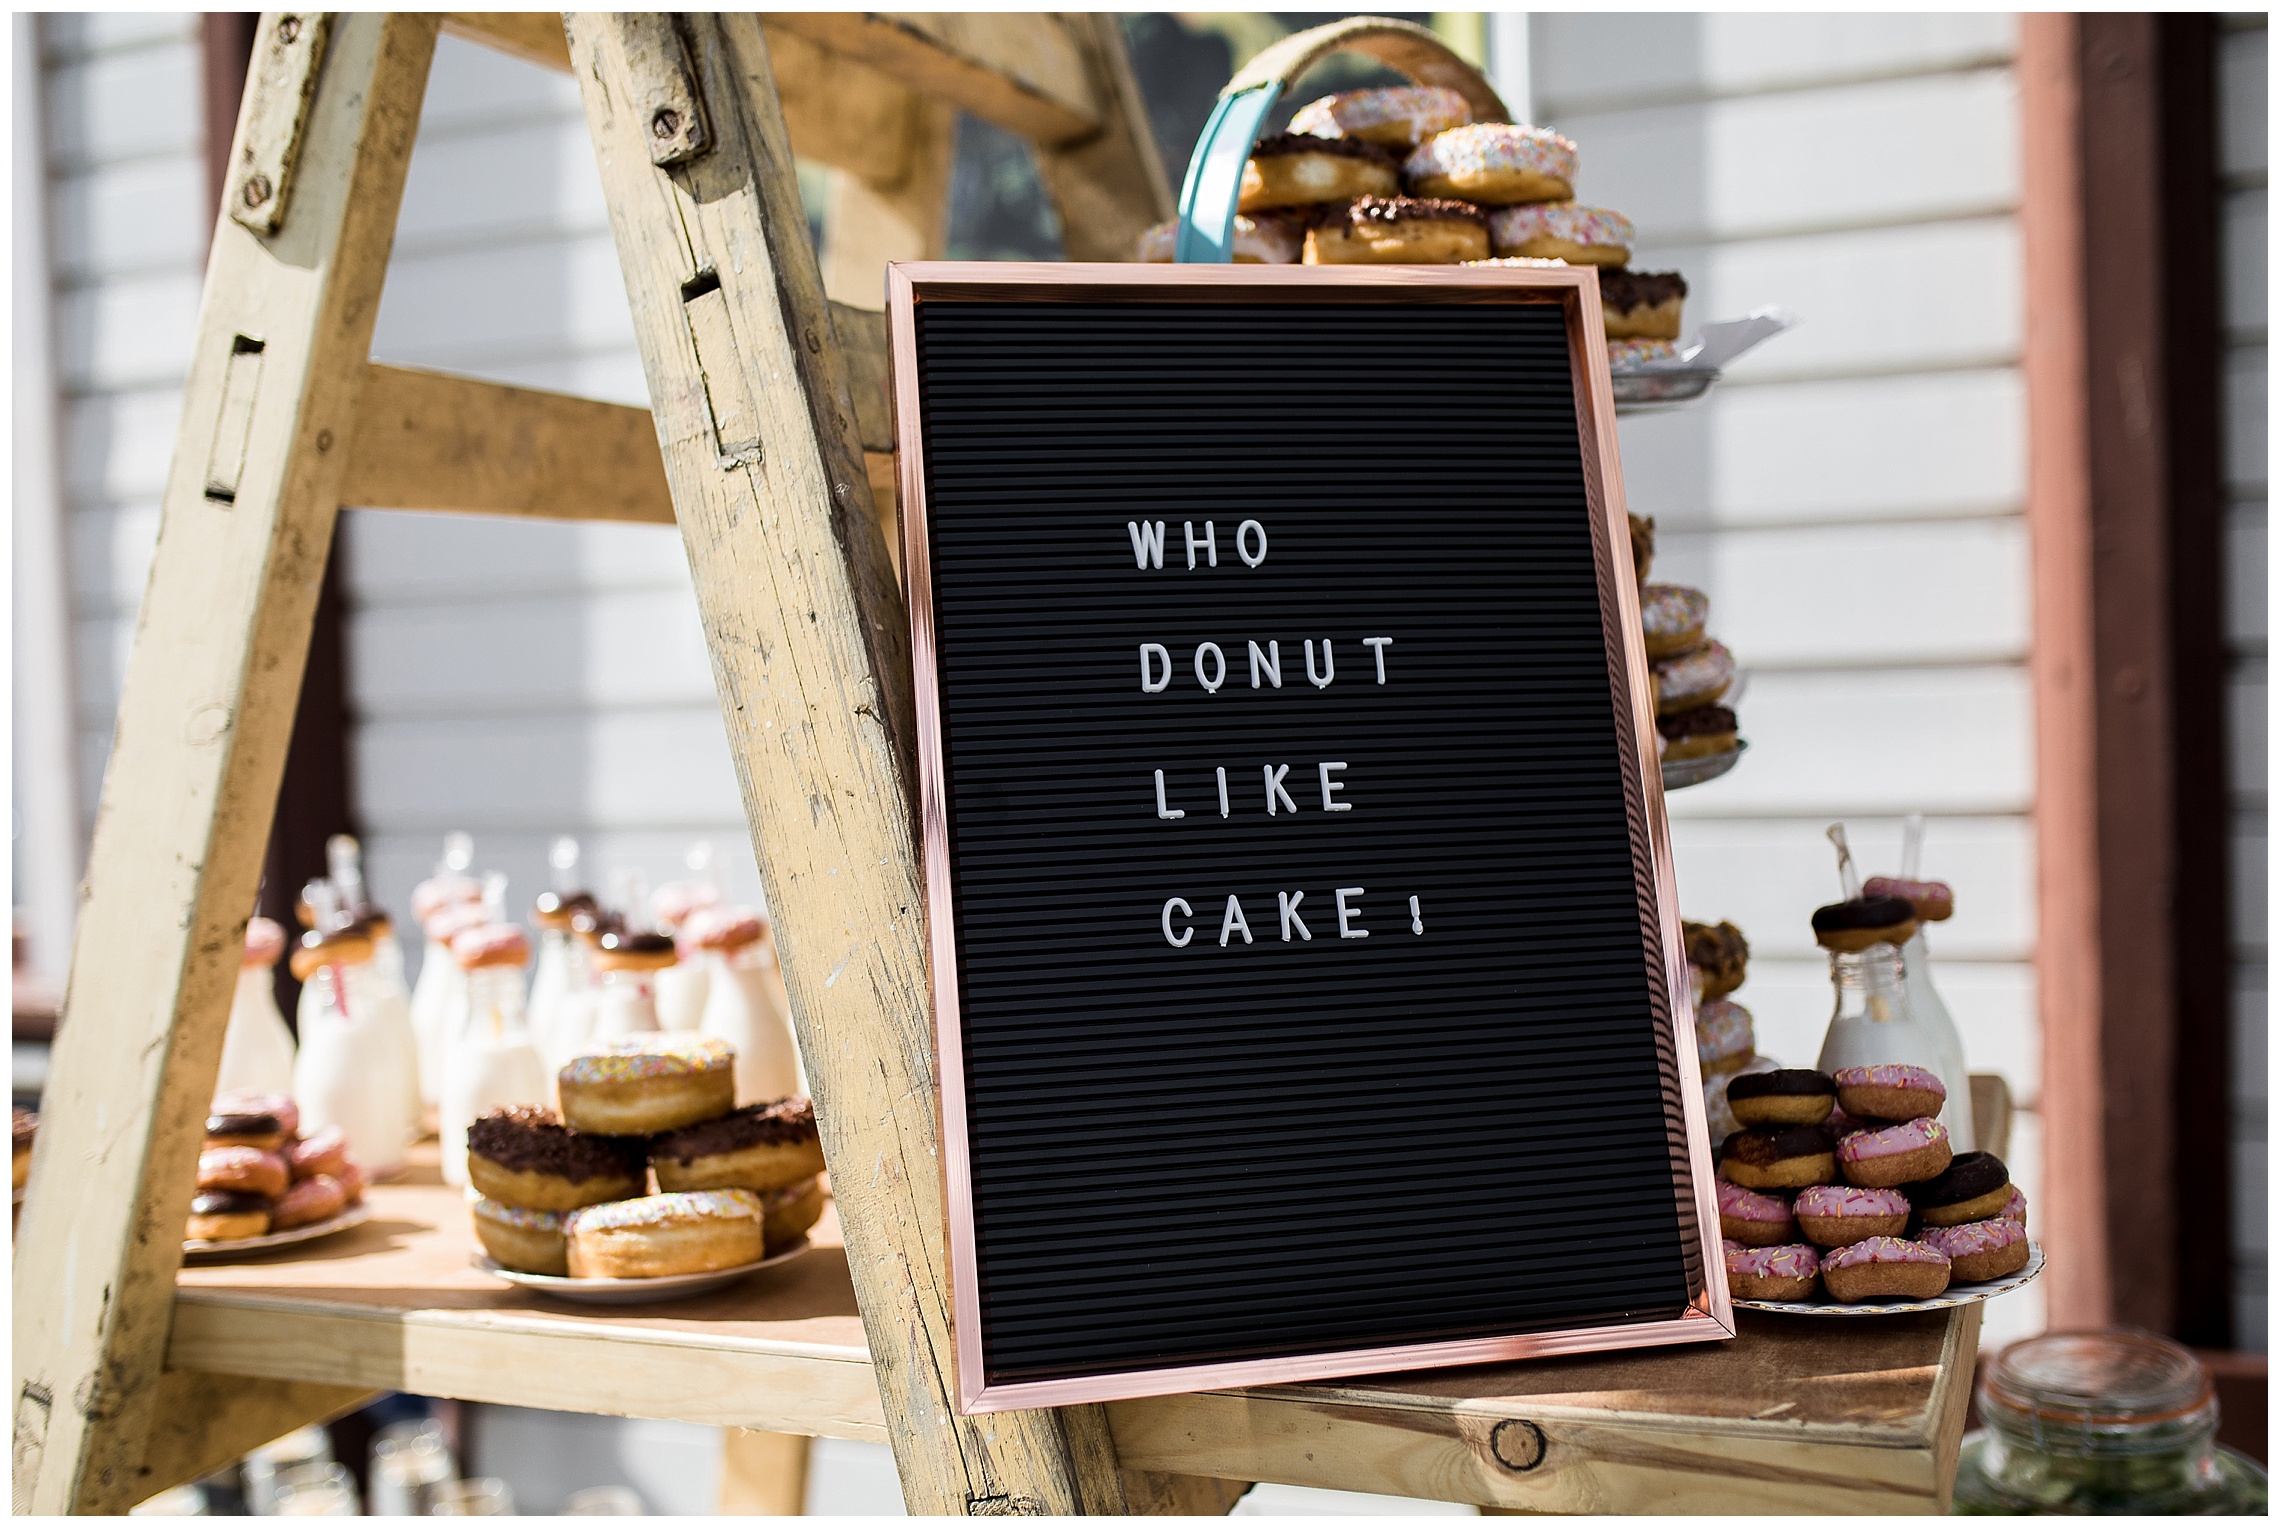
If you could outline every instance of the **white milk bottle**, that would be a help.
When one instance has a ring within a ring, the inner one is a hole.
[[[400,1104],[401,1126],[408,1142],[422,1136],[422,1105],[418,1082],[419,1054],[403,960],[390,915],[370,900],[362,869],[360,844],[352,835],[336,834],[327,839],[327,858],[333,884],[346,913],[368,927],[372,936],[374,952],[370,971],[377,1021],[393,1037],[401,1052],[400,1076],[403,1088]]]
[[[678,957],[673,941],[660,933],[618,929],[599,934],[590,956],[599,978],[592,999],[592,1027],[587,1039],[594,1046],[660,1029],[654,985],[656,975],[674,965]]]
[[[448,947],[454,934],[487,921],[480,908],[481,886],[467,874],[473,859],[472,837],[462,831],[446,836],[444,853],[432,876],[414,889],[409,906],[425,940],[421,970],[411,992],[410,1014],[419,1056],[418,1077],[423,1108],[434,1109],[439,1101],[441,1067],[445,1049],[444,1022],[455,1005],[453,994],[464,978]]]
[[[271,919],[257,916],[249,921],[243,959],[228,1023],[215,1089],[216,1095],[243,1090],[292,1095],[297,1046],[274,999],[274,967],[287,945],[282,927]]]
[[[734,1046],[737,1105],[773,1101],[805,1091],[801,1064],[790,1020],[787,998],[765,916],[751,908],[722,906],[700,912],[690,919],[689,936],[714,964],[702,1031]]]
[[[452,953],[465,975],[465,998],[459,1029],[446,1061],[439,1121],[444,1181],[459,1187],[467,1185],[467,1136],[471,1122],[492,1110],[520,1105],[547,1106],[550,1098],[550,1070],[527,1026],[523,971],[530,958],[529,939],[518,925],[495,923],[462,932],[453,940]]]
[[[1890,944],[1877,944],[1857,952],[1830,952],[1830,965],[1836,1000],[1833,1015],[1815,1066],[1826,1074],[1849,1068],[1888,1065],[1912,1065],[1939,1074],[1940,1053],[1935,1035],[1911,1013],[1899,950]]]
[[[292,969],[304,982],[303,1020],[292,1088],[306,1135],[334,1125],[346,1135],[349,1153],[373,1179],[386,1179],[404,1170],[408,1140],[404,1125],[404,1100],[411,1086],[400,1036],[384,1022],[374,997],[372,973],[374,942],[368,927],[354,923],[325,932],[312,931],[293,954]]]
[[[657,1008],[661,1027],[668,1030],[694,1030],[700,1026],[705,1010],[712,973],[710,960],[701,959],[683,940],[680,961],[656,973]],[[657,888],[651,899],[651,911],[656,929],[679,940],[683,928],[693,913],[718,904],[722,893],[708,876],[713,851],[709,841],[700,841],[690,849],[686,862],[693,878],[669,882]]]
[[[541,1047],[551,1058],[561,1047],[571,1018],[564,1009],[590,986],[584,947],[572,927],[577,914],[596,910],[594,898],[576,886],[576,869],[581,853],[576,838],[558,837],[549,848],[552,888],[537,899],[531,917],[540,932],[540,943],[528,1003],[529,1026]]]

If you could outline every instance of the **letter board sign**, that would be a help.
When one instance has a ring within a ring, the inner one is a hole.
[[[960,1406],[977,1411],[1730,1336],[1692,1029],[1594,275],[1570,269],[914,264],[890,267],[890,302]]]

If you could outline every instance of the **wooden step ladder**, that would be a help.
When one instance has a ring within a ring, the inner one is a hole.
[[[808,1435],[887,1439],[913,1513],[1223,1512],[1250,1480],[1274,1480],[1542,1511],[1943,1511],[1969,1396],[1978,1307],[1900,1323],[1798,1322],[1744,1313],[1732,1343],[959,1418],[950,1404],[948,1278],[915,826],[905,613],[882,524],[894,526],[881,277],[884,261],[940,254],[955,112],[966,110],[1028,140],[1074,259],[1117,259],[1171,204],[1113,18],[1071,14],[268,14],[262,18],[209,269],[156,555],[125,683],[15,1263],[13,1501],[18,1512],[117,1511],[386,1388],[494,1403],[692,1420],[760,1430],[732,1433],[723,1505],[795,1512]],[[333,1256],[182,1270],[181,1229],[335,522],[342,505],[678,524],[683,537],[825,1141],[846,1246],[844,1271],[815,1256],[706,1321],[507,1304],[468,1266],[464,1203],[443,1187],[383,1186],[399,1224]],[[369,343],[438,29],[572,73],[583,93],[653,404],[640,410],[368,362]],[[810,246],[793,154],[842,170],[823,262]]]

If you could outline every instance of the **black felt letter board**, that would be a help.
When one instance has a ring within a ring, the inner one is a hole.
[[[994,1385],[1673,1318],[1688,1300],[1689,1264],[1649,988],[1659,956],[1643,933],[1565,332],[1556,303],[980,301],[921,302],[917,342],[984,1373]]]

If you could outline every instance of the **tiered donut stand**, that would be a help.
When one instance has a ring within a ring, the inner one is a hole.
[[[304,1423],[340,1414],[380,1390],[729,1426],[728,1509],[798,1511],[807,1437],[889,1441],[913,1513],[1224,1512],[1248,1482],[1278,1481],[1543,1511],[1941,1511],[1968,1405],[1978,1307],[1870,1323],[1800,1321],[1742,1311],[1731,1342],[966,1418],[951,1403],[948,1277],[911,785],[896,752],[913,704],[897,578],[866,504],[893,525],[882,316],[827,303],[793,173],[794,152],[850,170],[892,237],[838,261],[934,254],[955,107],[1026,136],[1078,259],[1118,259],[1172,204],[1112,17],[1072,14],[603,15],[265,14],[207,281],[158,550],[128,673],[44,1117],[15,1250],[15,1508],[117,1512]],[[464,1199],[425,1165],[370,1192],[371,1220],[321,1244],[185,1268],[183,1218],[333,523],[341,506],[610,519],[682,527],[780,943],[838,1201],[808,1257],[691,1301],[616,1309],[561,1305],[479,1273]],[[438,25],[575,76],[583,92],[656,413],[369,363],[369,341]],[[1321,38],[1415,72],[1443,55],[1428,33],[1397,22],[1342,22]]]

